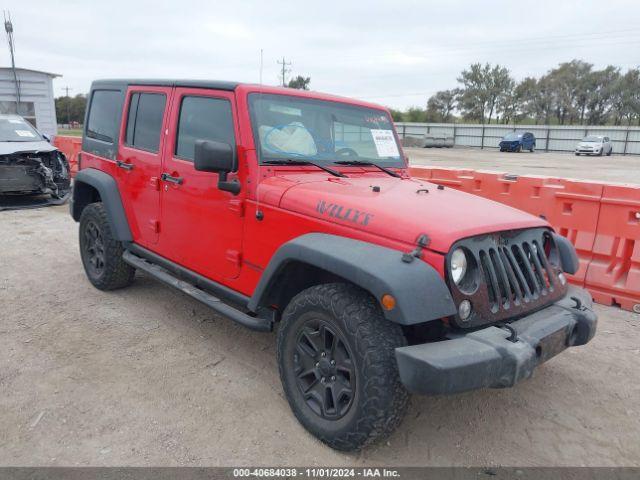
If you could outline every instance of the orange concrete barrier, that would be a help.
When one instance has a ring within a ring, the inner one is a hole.
[[[593,251],[593,258],[589,266],[586,281],[587,286],[597,302],[609,305],[618,305],[625,309],[640,313],[640,186],[605,185],[601,201],[601,208]]]
[[[572,283],[588,288],[597,302],[612,305],[619,305],[624,309],[640,312],[640,187],[615,185],[539,176],[516,176],[498,172],[492,172],[422,167],[410,167],[413,176],[487,198],[546,218],[558,233],[566,237],[575,245],[580,261],[580,268],[576,274],[568,277]]]
[[[74,178],[78,170],[78,155],[81,150],[82,138],[73,136],[56,136],[53,140],[53,145],[55,146],[64,153],[68,160],[70,165],[72,178],[73,176]]]

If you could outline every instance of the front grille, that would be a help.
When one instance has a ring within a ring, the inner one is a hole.
[[[474,282],[468,280],[458,287],[449,279],[454,299],[458,303],[463,299],[469,299],[473,306],[473,313],[467,321],[455,320],[460,327],[470,327],[515,318],[543,307],[562,297],[566,292],[566,286],[561,283],[558,276],[562,272],[554,257],[556,248],[549,230],[542,228],[533,229],[505,232],[466,239],[455,244],[452,251],[459,247],[464,248],[468,256],[472,257],[469,274],[474,278]]]

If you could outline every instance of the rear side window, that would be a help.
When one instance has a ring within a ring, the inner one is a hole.
[[[91,138],[112,143],[117,136],[118,126],[118,121],[121,105],[120,92],[115,90],[95,90],[93,93],[89,110],[89,117],[87,123],[86,135]]]
[[[129,109],[127,124],[125,143],[132,147],[152,152],[158,151],[166,100],[165,94],[145,93],[134,93],[131,98]]]
[[[188,96],[183,98],[181,105],[175,153],[178,157],[189,160],[194,160],[195,141],[199,139],[210,140],[227,143],[235,149],[235,138],[231,105],[229,100],[205,97]]]

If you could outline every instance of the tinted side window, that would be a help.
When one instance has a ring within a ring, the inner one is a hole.
[[[211,140],[228,143],[235,149],[235,139],[231,106],[228,100],[212,98],[190,96],[192,97],[184,97],[181,104],[175,155],[184,159],[194,160],[194,153],[195,141],[199,139]]]
[[[117,136],[118,126],[118,118],[121,106],[120,92],[113,90],[95,90],[92,96],[87,124],[86,135],[91,138],[113,143]]]
[[[159,143],[166,100],[164,94],[138,93],[134,93],[131,99],[127,123],[126,138],[126,144],[133,147],[153,152],[157,152],[159,148]]]

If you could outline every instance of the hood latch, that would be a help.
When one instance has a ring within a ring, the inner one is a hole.
[[[416,240],[417,247],[413,251],[409,252],[403,253],[402,257],[402,261],[406,263],[410,263],[416,258],[421,258],[422,250],[427,247],[430,243],[430,239],[427,234],[422,233]]]

